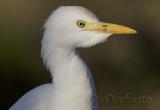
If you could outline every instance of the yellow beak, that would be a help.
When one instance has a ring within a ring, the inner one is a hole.
[[[137,32],[137,31],[131,28],[124,26],[115,24],[107,23],[86,23],[86,26],[85,24],[84,30],[88,31],[86,30],[93,31],[98,31],[111,34],[136,34]]]

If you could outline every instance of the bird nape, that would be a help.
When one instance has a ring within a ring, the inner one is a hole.
[[[53,79],[52,83],[45,84],[38,87],[32,90],[27,93],[14,104],[9,110],[98,110],[97,100],[95,86],[94,88],[94,83],[92,77],[88,68],[76,52],[76,48],[90,47],[105,41],[110,35],[115,34],[135,34],[136,31],[128,27],[123,26],[114,24],[108,23],[99,22],[98,18],[94,14],[88,10],[82,7],[78,6],[61,6],[53,12],[44,25],[45,29],[44,36],[42,42],[42,50],[41,54],[44,62],[49,70]]]

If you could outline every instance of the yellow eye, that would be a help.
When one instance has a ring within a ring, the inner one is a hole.
[[[86,22],[82,20],[78,20],[77,22],[77,26],[81,28],[85,27],[86,23]]]

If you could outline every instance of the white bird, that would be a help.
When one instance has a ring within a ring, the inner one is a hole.
[[[109,23],[105,23],[99,22],[98,18],[94,14],[88,10],[82,7],[78,6],[61,6],[53,12],[44,25],[45,29],[44,36],[42,42],[42,54],[43,60],[50,72],[53,79],[52,83],[42,85],[32,90],[27,93],[14,104],[9,110],[98,110],[97,102],[96,93],[94,86],[93,80],[88,68],[82,60],[77,52],[77,48],[90,47],[105,41],[110,35],[115,34],[134,34],[137,32],[130,28],[123,26]]]

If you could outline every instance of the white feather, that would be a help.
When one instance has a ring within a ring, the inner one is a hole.
[[[44,37],[42,41],[42,55],[44,62],[47,66],[48,70],[49,69],[53,79],[53,82],[50,84],[43,85],[32,90],[26,94],[15,103],[9,110],[97,110],[97,104],[96,93],[91,75],[87,67],[81,59],[77,52],[76,48],[81,47],[89,47],[101,42],[105,41],[108,36],[99,33],[83,31],[83,33],[76,25],[76,21],[80,19],[92,22],[99,22],[95,15],[86,9],[82,7],[76,6],[63,6],[54,11],[48,19],[45,25]]]

